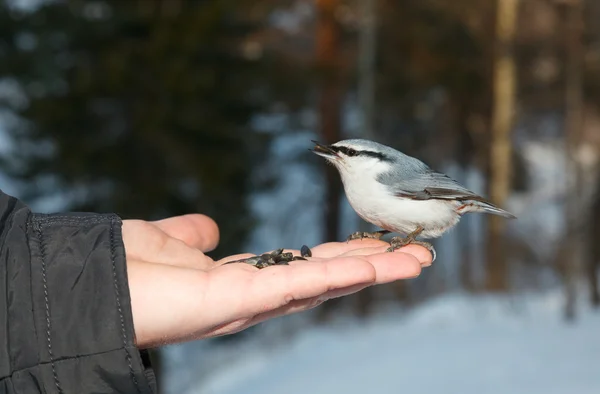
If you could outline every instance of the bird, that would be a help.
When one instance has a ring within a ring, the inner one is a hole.
[[[311,151],[324,158],[338,170],[348,202],[361,219],[383,229],[375,232],[355,232],[348,237],[347,241],[366,238],[379,239],[387,233],[396,233],[405,235],[391,238],[387,251],[391,252],[409,244],[416,244],[427,248],[432,254],[432,261],[436,260],[436,251],[430,243],[418,240],[417,238],[427,239],[438,238],[458,224],[462,216],[467,213],[486,213],[500,216],[509,219],[516,219],[515,215],[494,205],[483,197],[469,190],[445,174],[435,171],[422,161],[383,144],[365,139],[347,139],[328,145],[312,140],[315,145]]]

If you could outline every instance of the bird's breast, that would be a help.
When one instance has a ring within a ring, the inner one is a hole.
[[[362,219],[382,228],[396,233],[407,234],[413,231],[420,225],[424,230],[421,236],[425,238],[434,238],[439,236],[457,223],[460,217],[456,211],[454,202],[441,200],[413,200],[394,196],[389,191],[388,187],[374,180],[365,180],[358,182],[346,180],[343,184],[349,203]]]

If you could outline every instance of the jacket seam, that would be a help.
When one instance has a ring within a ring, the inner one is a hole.
[[[110,247],[112,264],[114,287],[117,307],[120,319],[123,347],[127,349],[127,338],[124,319],[120,300],[120,296],[116,266],[116,255],[114,237],[114,221],[111,220],[109,231]],[[126,350],[126,361],[128,365],[131,378],[139,394],[141,391],[133,368],[132,359],[130,353]]]
[[[17,204],[18,200],[16,198],[10,197],[7,205],[6,210],[7,215],[0,217],[0,245],[3,245],[7,236],[7,232],[5,231],[7,227],[7,223],[11,222],[15,216],[15,208]],[[9,344],[11,343],[11,333],[8,327],[8,320],[7,325],[5,331],[5,335],[6,343]],[[7,351],[9,355],[8,360],[8,364],[10,370],[13,363],[10,356],[10,347],[7,347]],[[9,275],[7,274],[5,277],[5,284],[4,288],[8,290]],[[7,315],[11,313],[7,310]],[[28,221],[27,219],[26,224],[27,226]]]
[[[41,218],[36,216],[35,221],[41,225],[57,225],[55,224],[64,225],[73,225],[90,224],[105,223],[112,218],[108,217],[61,217],[57,217]]]
[[[48,289],[46,271],[46,255],[45,244],[43,236],[42,226],[40,225],[37,230],[37,234],[40,242],[40,250],[42,274],[42,278],[44,294],[46,326],[46,336],[48,351],[54,382],[59,393],[63,393],[56,370],[52,348],[51,335],[51,326],[49,302]]]

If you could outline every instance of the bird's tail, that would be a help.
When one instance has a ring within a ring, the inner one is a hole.
[[[479,208],[478,210],[497,215],[510,219],[516,219],[516,216],[511,213],[496,206],[488,202],[482,201],[475,201],[473,204]]]

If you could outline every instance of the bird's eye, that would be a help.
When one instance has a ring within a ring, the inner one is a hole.
[[[349,156],[355,156],[357,153],[354,149],[348,148],[346,154]]]

